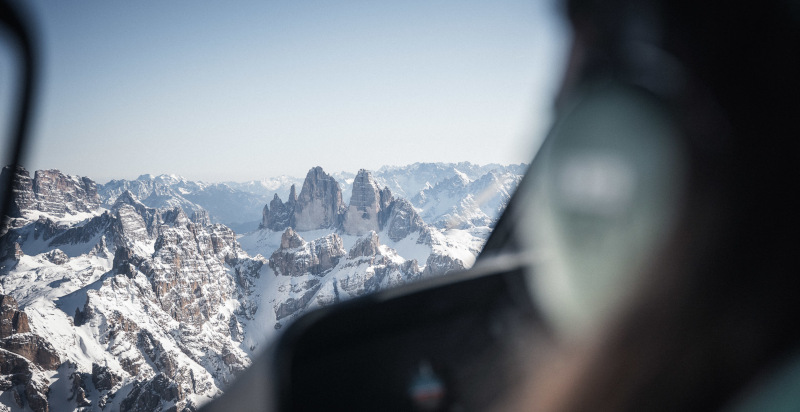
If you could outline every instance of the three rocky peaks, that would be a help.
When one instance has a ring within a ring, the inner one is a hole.
[[[410,232],[423,228],[422,220],[408,201],[401,198],[394,198],[388,186],[381,189],[369,171],[360,169],[354,179],[351,197],[348,206],[343,203],[342,190],[337,181],[320,167],[314,167],[308,172],[299,195],[296,194],[296,187],[292,185],[288,200],[284,203],[276,193],[270,204],[264,206],[260,228],[275,231],[282,231],[289,228],[299,231],[322,229],[332,229],[351,235],[362,236],[372,231],[379,232],[386,228],[389,236],[394,240],[402,239]]]
[[[489,229],[471,214],[463,214],[463,220],[482,224],[449,230],[424,220],[419,213],[456,215],[462,205],[472,206],[472,191],[460,189],[479,183],[505,196],[492,186],[495,176],[489,172],[487,179],[425,175],[454,165],[413,165],[397,173],[421,186],[419,210],[402,197],[419,189],[404,187],[384,174],[376,179],[392,186],[381,189],[372,174],[365,170],[336,179],[317,166],[309,171],[298,194],[293,186],[285,203],[276,195],[263,210],[261,229],[240,236],[224,224],[215,223],[215,208],[195,208],[176,192],[186,194],[192,186],[211,187],[180,180],[177,190],[143,180],[97,184],[88,178],[66,175],[56,170],[3,169],[3,174],[14,173],[14,206],[0,230],[0,318],[4,319],[0,334],[0,409],[45,411],[90,409],[127,411],[192,410],[220,393],[229,382],[250,363],[252,357],[278,330],[308,310],[470,265]],[[220,206],[240,192],[218,189]],[[352,190],[348,204],[343,201],[343,189]],[[255,204],[254,218],[268,197]],[[432,200],[449,206],[432,209]]]

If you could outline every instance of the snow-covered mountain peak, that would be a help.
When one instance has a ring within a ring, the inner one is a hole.
[[[123,205],[128,205],[133,207],[137,209],[143,209],[147,207],[137,199],[130,190],[126,190],[116,198],[116,200],[112,206],[112,210],[116,210]]]
[[[454,178],[456,178],[466,185],[468,183],[472,180],[466,174],[462,172],[457,169],[453,170],[455,174]]]
[[[264,257],[250,258],[236,242],[234,233],[225,226],[205,224],[203,213],[195,213],[191,220],[180,207],[161,209],[147,207],[126,189],[118,196],[112,208],[80,223],[58,224],[44,217],[12,228],[0,240],[6,253],[0,271],[0,290],[18,300],[27,319],[39,349],[56,357],[52,362],[37,356],[26,361],[34,373],[8,387],[3,386],[0,404],[27,405],[34,410],[92,408],[115,410],[150,410],[192,408],[220,393],[220,389],[249,364],[252,351],[259,346],[258,338],[243,336],[260,302],[254,286],[268,269]],[[18,326],[14,335],[0,341],[0,358],[7,354],[24,334]],[[23,387],[27,397],[8,398],[5,394]]]
[[[21,169],[15,170],[15,203],[18,214],[0,237],[0,292],[19,303],[15,309],[0,296],[0,319],[11,318],[11,330],[0,338],[0,361],[25,366],[25,374],[0,376],[0,405],[27,410],[190,410],[220,393],[281,327],[311,309],[471,265],[489,233],[497,208],[501,209],[519,178],[512,167],[485,168],[469,164],[422,164],[332,175],[313,167],[300,188],[295,181],[282,192],[255,195],[230,184],[206,184],[168,175],[144,175],[133,181],[115,180],[97,187],[90,179],[46,171],[31,174]],[[223,216],[248,215],[263,212],[262,228],[240,236],[219,222]],[[28,358],[12,350],[23,342],[43,355]],[[424,203],[408,199],[407,193],[424,195]],[[33,190],[37,176],[45,190]]]

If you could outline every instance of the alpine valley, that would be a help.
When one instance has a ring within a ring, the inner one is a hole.
[[[525,170],[527,165],[420,164],[331,174],[314,166],[303,179],[284,176],[241,183],[202,183],[171,175],[144,175],[134,180],[113,180],[105,184],[51,170],[3,169],[2,174],[14,173],[13,206],[0,228],[0,411],[161,411],[190,411],[219,395],[290,322],[309,310],[382,289],[471,266]]]

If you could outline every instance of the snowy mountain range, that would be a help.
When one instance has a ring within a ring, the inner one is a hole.
[[[138,200],[149,207],[158,208],[180,207],[189,213],[200,210],[207,210],[213,222],[222,223],[238,231],[246,230],[248,223],[254,228],[263,206],[269,199],[266,194],[242,190],[225,183],[209,183],[189,181],[182,177],[173,175],[143,175],[134,180],[114,180],[99,186],[98,191],[102,204],[109,207],[115,203],[117,197],[129,190]]]
[[[159,208],[179,206],[186,211],[207,210],[212,222],[224,224],[239,233],[251,232],[258,227],[263,206],[271,200],[275,194],[284,199],[288,197],[291,186],[300,187],[305,179],[286,175],[245,182],[210,183],[191,181],[176,175],[143,175],[134,180],[113,180],[103,185],[96,185],[103,206],[110,207],[125,190],[131,191],[137,199],[148,207]],[[466,162],[456,163],[417,163],[406,166],[383,167],[371,174],[381,188],[388,187],[394,195],[411,200],[416,208],[424,208],[432,213],[443,211],[440,216],[427,215],[426,220],[447,219],[447,214],[452,214],[454,206],[465,214],[470,207],[468,198],[484,203],[474,205],[486,212],[508,200],[508,189],[513,189],[526,168],[526,164],[506,165],[492,164],[481,166]],[[435,187],[443,181],[457,177],[463,182],[472,182],[488,179],[487,175],[494,176],[506,187],[505,193],[488,192],[481,197],[481,188],[476,185],[454,190],[445,186]],[[343,199],[350,199],[355,172],[338,172],[331,174],[341,187]],[[499,214],[496,210],[487,214],[489,220],[496,219]],[[496,199],[484,199],[488,194],[496,195]],[[449,190],[447,194],[438,195],[441,190]],[[462,200],[467,202],[459,206]]]
[[[15,173],[14,205],[0,232],[0,410],[119,410],[123,411],[192,410],[217,395],[285,325],[308,310],[385,288],[471,266],[526,166],[480,166],[462,164],[419,164],[332,176],[316,166],[301,180],[285,177],[242,183],[207,184],[167,175],[144,175],[133,181],[115,180],[100,186],[87,177],[67,176],[56,170],[35,171],[3,169],[3,174]],[[250,222],[253,228],[240,235],[221,222]]]

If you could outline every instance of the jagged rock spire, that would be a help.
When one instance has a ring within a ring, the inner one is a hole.
[[[264,206],[260,228],[275,231],[281,231],[289,227],[299,231],[314,230],[324,228],[336,228],[340,225],[344,211],[344,206],[342,200],[342,192],[338,182],[330,175],[324,172],[322,168],[318,166],[309,170],[298,197],[295,185],[291,186],[288,200],[284,203],[276,193],[271,202]]]
[[[285,204],[276,193],[269,204],[264,206],[260,228],[265,228],[274,231],[281,231],[289,227],[295,227],[295,218],[294,216],[297,199],[295,189],[295,185],[292,185],[290,191],[289,198]]]
[[[353,188],[350,202],[344,217],[343,228],[345,233],[353,235],[362,235],[372,231],[379,231],[378,215],[380,208],[380,190],[378,185],[372,177],[369,171],[362,169],[358,171],[353,183]]]
[[[295,220],[295,229],[300,231],[324,228],[334,228],[338,226],[343,209],[342,194],[339,184],[332,176],[324,172],[322,168],[318,166],[311,169],[306,176],[302,189],[297,199],[294,216]]]
[[[343,229],[345,233],[360,236],[373,231],[381,231],[388,216],[387,212],[393,199],[391,192],[386,186],[382,191],[369,171],[361,168],[354,179],[352,193],[349,205],[343,219]]]

